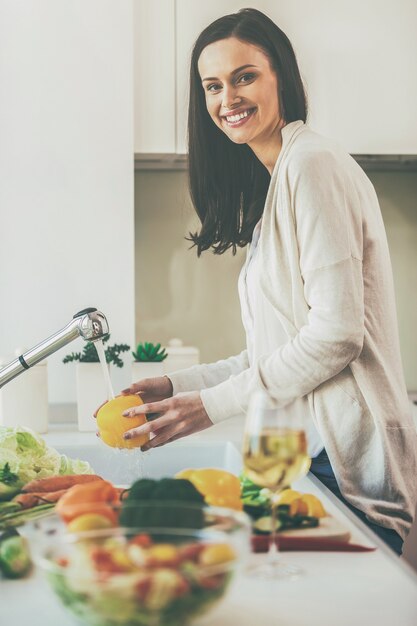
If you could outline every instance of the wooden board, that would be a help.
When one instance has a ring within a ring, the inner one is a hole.
[[[290,537],[306,537],[328,539],[338,541],[349,542],[351,535],[350,531],[332,516],[327,516],[320,519],[318,527],[301,529],[291,529],[280,532],[279,535]]]

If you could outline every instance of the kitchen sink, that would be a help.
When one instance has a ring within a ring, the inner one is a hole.
[[[241,453],[232,442],[174,442],[162,447],[143,452],[139,449],[126,450],[112,449],[98,440],[87,444],[54,446],[59,452],[73,458],[81,459],[89,462],[95,472],[103,478],[120,485],[130,484],[135,480],[142,477],[153,478],[171,477],[184,468],[196,468],[211,467],[227,470],[238,475],[242,469]]]

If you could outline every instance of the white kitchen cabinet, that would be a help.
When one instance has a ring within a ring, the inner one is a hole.
[[[288,0],[281,2],[270,0],[255,0],[249,5],[266,13],[282,28],[294,46],[309,99],[309,124],[320,133],[338,140],[349,152],[360,154],[415,154],[417,150],[417,126],[415,122],[415,111],[417,107],[417,75],[414,70],[417,53],[415,26],[417,22],[417,5],[414,0],[389,1],[382,3],[378,0],[342,0],[338,2],[331,0]],[[235,0],[211,0],[207,4],[193,0],[176,0],[176,113],[177,153],[186,153],[186,135],[189,59],[193,43],[203,28],[216,18],[236,11],[245,5]]]
[[[0,349],[2,355],[13,354],[18,346],[32,347],[66,325],[76,312],[92,305],[101,309],[108,319],[113,343],[134,343],[134,217],[132,155],[133,145],[133,67],[132,0],[117,3],[112,0],[26,0],[22,2],[0,0],[0,169],[1,173],[0,198]],[[48,358],[49,397],[51,404],[75,401],[75,368],[61,363],[65,353],[82,351],[84,342],[80,339]],[[117,382],[115,389],[124,388]]]
[[[134,153],[176,153],[176,103],[175,30],[175,0],[134,0],[134,98],[135,108],[134,131]]]

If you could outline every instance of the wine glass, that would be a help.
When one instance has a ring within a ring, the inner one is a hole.
[[[310,466],[310,459],[307,452],[307,442],[303,424],[303,416],[285,408],[279,408],[276,401],[265,391],[254,393],[250,401],[246,419],[243,446],[244,474],[257,485],[268,488],[271,492],[271,530],[267,561],[252,568],[249,573],[267,578],[296,578],[301,572],[300,568],[283,563],[278,553],[276,529],[277,521],[277,496],[285,487],[289,487],[294,481],[307,474]]]

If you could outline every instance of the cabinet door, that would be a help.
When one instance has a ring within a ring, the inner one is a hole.
[[[176,88],[175,73],[175,21],[174,0],[134,0],[134,153],[174,153],[176,142],[175,92]]]
[[[285,2],[276,2],[272,0],[254,0],[250,5],[268,14],[288,36],[295,50],[309,99],[309,124],[316,131],[337,140],[351,153],[364,154],[412,154],[417,152],[417,125],[414,118],[417,105],[417,75],[412,67],[417,57],[417,39],[414,34],[417,21],[417,4],[412,0],[403,0],[399,4],[392,0],[382,3],[378,0],[342,0],[338,2],[331,0],[293,0]],[[220,16],[237,11],[243,4],[232,0],[212,0],[206,4],[200,4],[196,13],[194,0],[177,0],[177,152],[186,152],[186,114],[187,108],[189,56],[194,41],[203,28]]]
[[[134,221],[132,156],[133,144],[132,104],[133,100],[132,3],[99,0],[60,2],[53,0],[27,0],[23,3],[0,0],[0,168],[1,174],[0,197],[0,350],[2,355],[12,354],[18,346],[30,348],[62,328],[78,310],[91,306],[101,309],[109,321],[112,343],[134,343]],[[85,342],[80,339],[48,358],[49,399],[51,403],[75,402],[75,370],[72,364],[64,365],[62,360],[66,353],[82,351]],[[126,382],[126,368],[115,368],[115,390]]]

